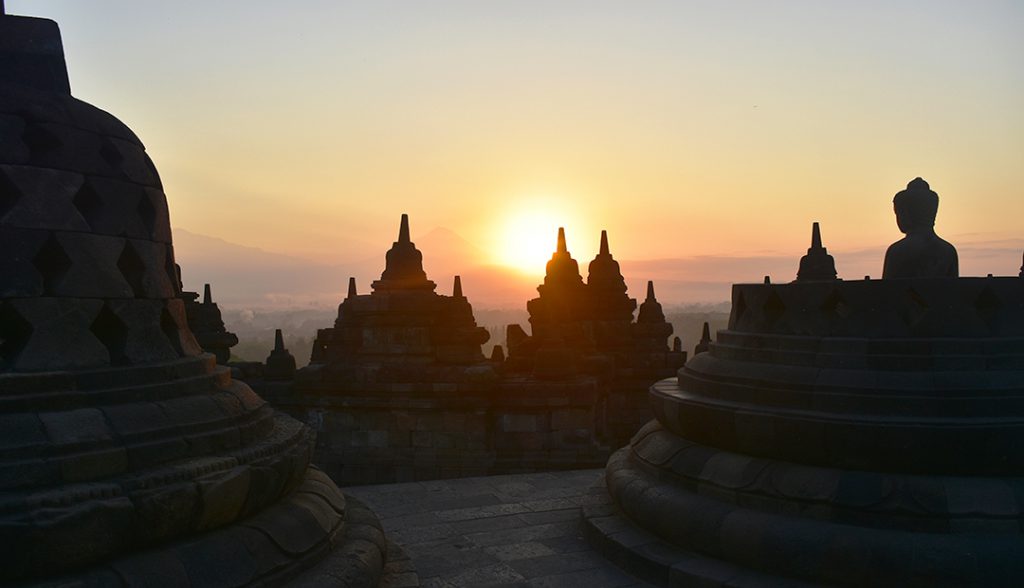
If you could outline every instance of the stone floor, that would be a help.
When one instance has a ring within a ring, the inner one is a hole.
[[[411,559],[424,587],[461,587],[512,586],[609,588],[647,586],[624,572],[589,548],[580,531],[580,506],[600,502],[595,487],[603,475],[603,470],[576,471],[497,476],[345,488],[345,492],[355,496],[371,507],[380,519],[389,539],[399,545]]]

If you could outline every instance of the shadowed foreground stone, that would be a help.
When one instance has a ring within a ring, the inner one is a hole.
[[[382,573],[387,546],[373,513],[348,500],[325,474],[309,466],[314,437],[308,427],[275,411],[199,346],[188,327],[176,275],[166,201],[155,167],[132,132],[111,115],[70,96],[58,28],[52,21],[0,15],[0,300],[0,584],[116,586],[168,585],[179,586],[281,585],[321,562],[333,562],[331,575],[351,585],[374,586]]]
[[[664,586],[893,585],[1021,585],[1024,581],[1024,476],[1024,278],[988,277],[743,284],[734,286],[730,325],[680,369],[677,377],[659,382],[649,391],[656,417],[609,461],[605,473],[610,502],[584,509],[588,536],[595,547],[640,577]]]

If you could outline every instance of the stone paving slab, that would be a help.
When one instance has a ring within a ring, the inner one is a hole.
[[[378,516],[389,538],[399,545],[412,561],[422,586],[431,588],[496,587],[635,588],[649,586],[626,573],[591,549],[582,535],[579,507],[600,504],[601,497],[597,489],[604,470],[579,470],[575,471],[481,477],[371,486],[348,487],[344,490],[364,501]]]

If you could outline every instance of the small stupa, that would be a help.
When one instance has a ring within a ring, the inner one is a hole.
[[[801,258],[796,281],[808,281],[835,280],[837,276],[834,258],[827,253],[827,249],[822,245],[822,241],[819,223],[815,221],[812,225],[812,239],[806,255]]]
[[[294,357],[286,348],[284,344],[283,334],[281,329],[275,329],[275,342],[274,347],[266,359],[264,371],[264,378],[271,380],[286,380],[290,379],[294,376],[296,369],[296,361]]]
[[[180,296],[183,301],[186,315],[190,329],[203,350],[214,354],[219,364],[227,364],[230,358],[230,348],[238,344],[238,336],[228,331],[224,323],[221,311],[217,303],[213,301],[212,292],[210,284],[205,284],[201,303],[198,292],[184,291],[180,276],[180,266],[176,266],[176,271],[178,276]]]

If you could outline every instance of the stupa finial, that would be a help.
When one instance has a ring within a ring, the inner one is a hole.
[[[208,283],[204,284],[203,304],[212,304],[212,300],[211,285]]]
[[[654,288],[653,281],[648,280],[647,284],[647,288],[646,297],[645,301],[656,301],[655,293]]]
[[[357,297],[357,290],[355,277],[349,277],[347,299]]]
[[[409,227],[409,223],[408,214],[403,213],[401,216],[400,230],[397,242],[400,243],[408,243],[411,241]]]
[[[1020,277],[1024,277],[1024,255],[1022,255],[1022,264],[1020,273]]]
[[[285,349],[284,347],[283,334],[281,329],[275,329],[275,342],[274,351],[281,351]]]
[[[819,222],[813,222],[811,245],[800,261],[797,277],[797,281],[818,280],[837,280],[837,275],[834,258],[828,253],[822,242]]]
[[[559,253],[567,253],[567,247],[566,242],[565,231],[563,227],[559,227],[558,232],[556,252]]]
[[[461,277],[458,275],[454,276],[453,292],[452,296],[456,298],[464,298],[462,288]]]
[[[607,230],[602,230],[601,235],[599,255],[610,255],[610,253],[607,234]]]

